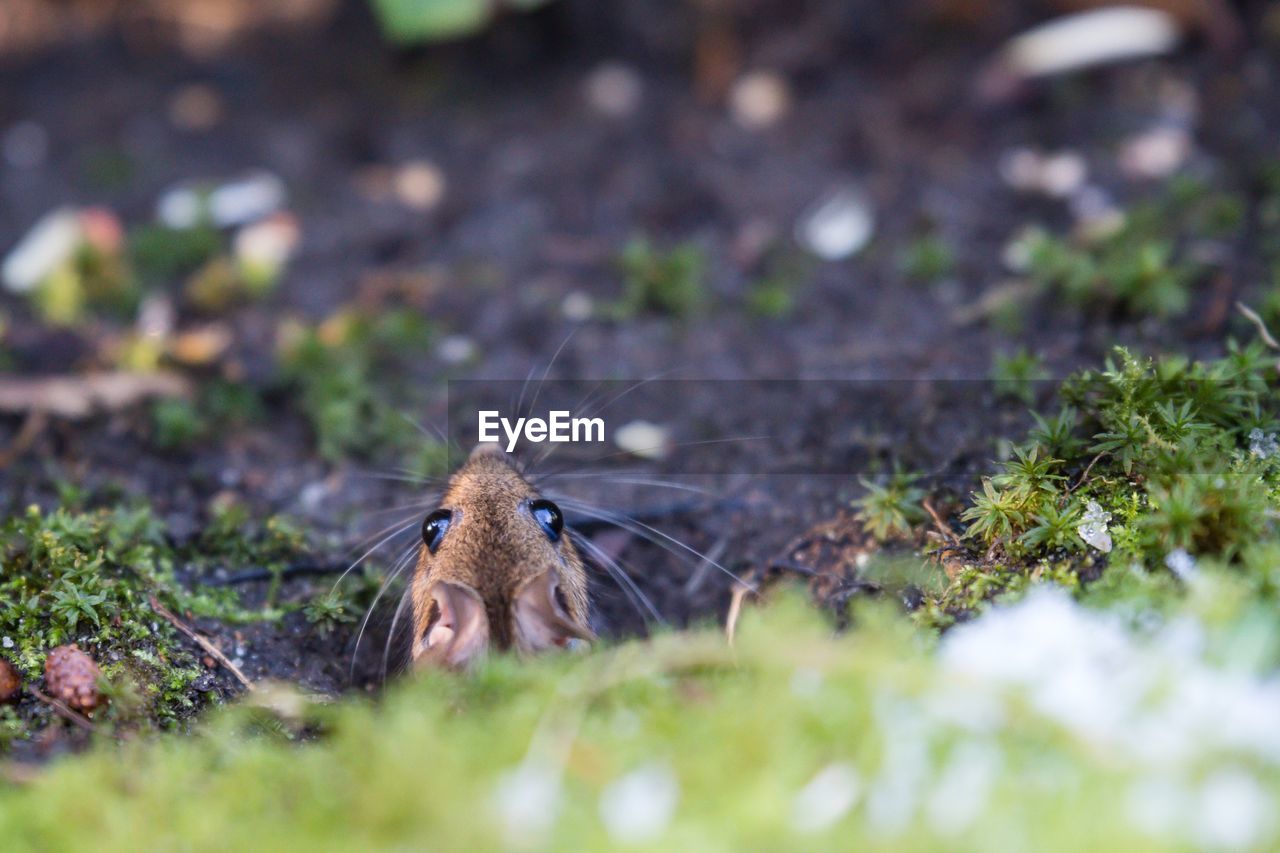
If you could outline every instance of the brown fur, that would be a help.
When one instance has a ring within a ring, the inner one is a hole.
[[[422,544],[410,589],[414,628],[413,657],[423,663],[426,638],[438,605],[433,593],[438,584],[452,584],[474,592],[484,604],[490,646],[504,651],[518,645],[514,603],[519,592],[537,578],[550,570],[558,580],[568,624],[564,633],[589,637],[587,576],[584,565],[567,532],[553,543],[528,509],[529,502],[541,497],[534,487],[495,445],[480,445],[450,480],[439,507],[453,511],[451,524],[435,554]]]

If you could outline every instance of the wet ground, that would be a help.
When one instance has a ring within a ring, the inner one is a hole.
[[[438,350],[405,366],[400,404],[413,420],[438,425],[445,414],[443,379],[517,380],[548,369],[552,378],[630,380],[674,372],[679,378],[808,380],[794,410],[780,411],[746,385],[718,424],[728,437],[744,423],[760,425],[769,441],[705,446],[697,452],[728,460],[701,506],[658,488],[620,487],[582,476],[560,487],[600,506],[654,513],[654,525],[736,573],[766,567],[809,530],[845,520],[861,471],[881,470],[900,454],[898,435],[857,429],[864,410],[830,390],[848,379],[985,378],[996,354],[1023,343],[1058,373],[1099,359],[1114,342],[1195,352],[1220,349],[1233,315],[1223,308],[1261,282],[1254,219],[1219,244],[1218,275],[1198,285],[1185,318],[1159,321],[1030,304],[1014,334],[966,317],[983,296],[1009,278],[1002,256],[1013,234],[1031,221],[1066,230],[1074,218],[1064,202],[1014,190],[1000,174],[1001,156],[1016,146],[1077,152],[1089,166],[1089,180],[1118,204],[1155,193],[1160,182],[1128,178],[1117,164],[1117,145],[1192,101],[1193,149],[1183,171],[1247,194],[1257,164],[1276,155],[1276,46],[1255,42],[1224,56],[1196,37],[1169,58],[1122,65],[1041,86],[1019,99],[994,104],[977,96],[977,77],[1003,40],[1039,15],[1015,10],[964,23],[868,3],[758,4],[756,16],[738,29],[736,70],[768,69],[789,82],[791,105],[772,128],[745,129],[693,61],[699,30],[685,4],[564,2],[463,44],[411,51],[388,49],[361,5],[353,3],[318,31],[251,37],[226,54],[195,60],[165,46],[103,36],[0,66],[0,126],[33,121],[48,132],[48,158],[36,167],[0,169],[0,245],[9,246],[42,214],[59,204],[107,204],[129,222],[150,219],[157,197],[175,182],[267,169],[283,178],[302,231],[301,250],[269,300],[231,313],[234,362],[247,380],[269,388],[277,326],[287,316],[318,322],[346,304],[409,304],[447,335],[465,335],[477,357],[462,368]],[[198,532],[215,500],[229,492],[258,510],[296,516],[310,527],[319,563],[340,563],[424,491],[391,478],[387,459],[332,465],[320,459],[295,399],[269,392],[267,421],[181,453],[165,453],[148,441],[145,414],[132,410],[82,423],[54,423],[0,475],[0,507],[52,501],[57,480],[116,486],[152,502],[178,540]],[[571,306],[586,297],[605,305],[624,292],[617,254],[638,233],[665,247],[690,240],[710,262],[708,304],[692,317],[577,318]],[[321,639],[297,613],[278,626],[203,626],[241,656],[249,677],[276,676],[329,692],[346,685],[352,635]],[[728,605],[729,579],[688,552],[671,554],[636,537],[603,533],[646,595],[672,624],[720,616]],[[994,440],[1021,420],[1021,405],[993,402],[989,386],[974,382],[971,403],[911,464],[962,482],[995,454]],[[849,260],[821,262],[795,245],[795,224],[814,203],[843,187],[857,187],[875,217],[873,241]],[[9,369],[22,376],[79,371],[95,361],[84,336],[31,323],[25,305],[7,294]],[[380,168],[417,160],[433,163],[446,180],[442,201],[421,211],[369,190]],[[936,232],[955,250],[954,270],[932,286],[909,280],[900,264],[903,248],[924,232]],[[780,256],[795,273],[795,311],[765,319],[746,310],[747,293]],[[191,83],[210,86],[224,103],[222,118],[206,129],[182,128],[170,118],[173,97]],[[766,477],[776,459],[816,443],[849,463],[839,470]],[[634,102],[605,110],[586,93],[604,63],[616,64],[638,88]],[[614,584],[602,580],[597,603],[605,632],[641,631],[643,623]],[[375,681],[392,607],[381,607],[368,637],[376,653],[358,666],[361,684]],[[675,410],[653,414],[676,434],[706,432],[705,413]],[[677,463],[647,465],[648,475],[687,483]],[[0,419],[0,447],[18,435],[21,418]],[[287,583],[284,597],[309,595],[314,579]],[[420,508],[403,511],[412,541]],[[396,552],[389,546],[374,562],[389,567]]]

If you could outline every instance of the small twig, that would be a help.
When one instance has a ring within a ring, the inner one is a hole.
[[[741,612],[743,600],[750,592],[750,588],[743,586],[735,586],[733,590],[729,610],[726,618],[725,629],[726,639],[729,646],[733,646],[736,632],[736,625]]]
[[[26,415],[18,432],[8,447],[0,450],[0,469],[5,468],[25,453],[31,447],[47,425],[48,421],[47,415],[41,410],[33,410]]]
[[[255,690],[255,686],[233,662],[213,643],[197,634],[194,630],[183,622],[179,618],[158,602],[155,596],[150,596],[150,604],[154,612],[163,617],[181,632],[195,642],[205,651],[231,673],[249,691]]]
[[[921,502],[922,506],[931,518],[937,531],[947,540],[957,544],[958,540],[954,533],[947,525],[933,506],[929,498],[925,497]]]
[[[1253,323],[1264,343],[1273,350],[1280,350],[1280,344],[1271,334],[1262,318],[1252,309],[1240,301],[1236,301],[1236,310]]]
[[[1109,452],[1104,450],[1100,452],[1092,459],[1075,484],[1068,489],[1066,494],[1069,495],[1082,486],[1086,482],[1088,477],[1096,463]]]
[[[96,727],[88,718],[68,706],[59,700],[45,694],[34,686],[28,686],[27,690],[40,701],[46,703],[59,715],[89,732],[96,732]]]

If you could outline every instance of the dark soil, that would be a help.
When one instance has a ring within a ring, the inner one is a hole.
[[[999,177],[997,159],[1015,144],[1079,150],[1099,182],[1123,202],[1152,190],[1122,177],[1114,166],[1117,140],[1156,119],[1156,93],[1171,82],[1189,85],[1201,98],[1191,170],[1223,188],[1245,188],[1256,164],[1274,155],[1280,114],[1274,94],[1277,54],[1255,43],[1223,56],[1196,41],[1166,60],[1119,66],[1046,86],[1013,103],[986,105],[975,96],[976,75],[1003,40],[1037,15],[1013,10],[961,26],[921,17],[911,4],[756,2],[753,23],[740,27],[742,67],[776,69],[793,83],[794,108],[776,128],[761,132],[738,128],[720,100],[700,98],[693,81],[691,4],[566,0],[463,44],[407,52],[387,48],[361,4],[351,3],[322,31],[251,38],[226,55],[195,61],[170,48],[105,35],[0,67],[0,127],[32,119],[50,132],[50,159],[38,169],[0,169],[0,245],[9,246],[44,212],[62,203],[107,203],[129,222],[147,221],[160,191],[175,182],[265,168],[283,177],[303,230],[303,248],[269,302],[234,313],[235,356],[250,381],[269,384],[276,324],[288,315],[318,320],[351,301],[377,304],[379,290],[392,280],[445,332],[468,335],[478,346],[479,362],[463,370],[426,357],[407,370],[409,416],[436,425],[445,413],[442,378],[523,380],[533,371],[573,379],[634,379],[678,369],[680,378],[806,380],[792,406],[781,410],[747,382],[716,420],[682,409],[653,413],[678,435],[741,435],[744,424],[770,440],[707,445],[696,452],[726,462],[689,481],[674,461],[652,465],[654,476],[712,485],[704,506],[659,514],[653,525],[739,574],[780,560],[824,559],[822,548],[786,555],[785,546],[818,525],[843,523],[861,473],[882,470],[910,443],[913,461],[961,492],[1024,418],[1018,403],[998,403],[984,383],[946,386],[965,400],[933,404],[933,430],[913,420],[866,429],[866,393],[843,393],[852,379],[983,378],[1010,337],[984,325],[952,323],[954,313],[1006,278],[1000,255],[1010,236],[1026,223],[1069,224],[1063,205],[1014,193]],[[181,454],[155,448],[144,411],[47,428],[30,451],[0,473],[0,509],[53,501],[59,479],[148,498],[180,540],[201,530],[214,499],[229,492],[262,512],[286,513],[310,524],[318,561],[333,564],[362,554],[358,542],[398,517],[387,509],[424,499],[422,489],[372,475],[395,463],[379,460],[335,466],[322,462],[295,400],[275,393],[266,422]],[[1203,288],[1185,319],[1157,323],[1063,312],[1048,303],[1030,309],[1020,339],[1057,373],[1098,360],[1114,342],[1195,352],[1219,349],[1232,315],[1221,309],[1262,277],[1247,234],[1227,245],[1226,286]],[[877,225],[872,246],[847,262],[804,262],[794,314],[769,321],[748,314],[743,295],[765,266],[749,235],[768,233],[788,248],[797,215],[825,192],[853,180],[874,200]],[[623,292],[614,258],[629,238],[642,232],[661,245],[693,240],[711,260],[710,308],[682,321],[656,316],[579,324],[563,318],[562,302],[574,290],[608,303]],[[348,686],[355,631],[323,638],[297,613],[278,625],[199,625],[243,661],[247,676],[283,678],[326,693]],[[729,580],[694,557],[616,534],[609,542],[672,625],[719,617],[728,603]],[[444,204],[426,214],[367,199],[356,187],[362,168],[421,157],[436,162],[449,180]],[[12,368],[29,375],[76,371],[92,359],[80,336],[27,322],[24,305],[5,295]],[[603,118],[583,98],[584,79],[602,61],[621,61],[640,73],[644,94],[634,116]],[[957,251],[955,276],[933,287],[907,281],[898,252],[924,228],[937,229]],[[210,83],[225,98],[228,117],[208,132],[179,131],[165,117],[174,90],[192,82]],[[557,484],[585,500],[628,512],[667,507],[690,496],[581,478]],[[380,602],[356,664],[359,686],[378,682],[395,592]],[[612,635],[645,629],[619,589],[602,579],[597,600],[601,628]],[[283,600],[300,600],[332,579],[301,577],[284,585]],[[20,419],[0,420],[0,447],[17,435]],[[815,447],[836,464],[778,464],[779,459],[811,459]],[[395,560],[390,546],[373,558],[384,569]],[[243,584],[250,605],[266,586]]]

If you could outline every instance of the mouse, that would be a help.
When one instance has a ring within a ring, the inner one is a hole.
[[[596,640],[589,626],[588,576],[586,567],[566,528],[560,508],[540,493],[515,459],[494,443],[481,443],[449,479],[438,507],[426,515],[421,527],[422,538],[409,589],[412,623],[411,659],[414,668],[436,667],[454,670],[468,670],[491,653],[513,651],[524,656]]]

